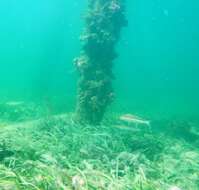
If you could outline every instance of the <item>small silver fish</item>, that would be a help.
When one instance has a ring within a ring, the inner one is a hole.
[[[119,117],[121,118],[118,118],[122,121],[129,122],[127,123],[132,123],[137,124],[135,125],[141,124],[145,125],[150,126],[150,121],[148,120],[146,120],[137,116],[130,114],[126,114]]]
[[[182,189],[176,186],[172,186],[168,189],[171,190],[182,190]]]
[[[24,104],[24,102],[20,101],[12,101],[4,103],[8,106],[19,106]]]

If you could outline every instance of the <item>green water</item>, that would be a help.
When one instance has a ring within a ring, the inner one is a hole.
[[[74,99],[76,87],[75,74],[73,66],[73,58],[79,54],[80,45],[79,38],[80,33],[82,30],[82,17],[85,5],[79,2],[70,1],[19,1],[12,0],[7,2],[2,1],[0,4],[1,10],[1,26],[0,39],[1,43],[0,47],[1,53],[0,58],[1,62],[0,81],[1,95],[2,99],[12,100],[19,99],[21,100],[26,99],[30,100],[41,99],[45,96],[51,97],[56,96],[60,98],[64,97],[66,102]]]
[[[189,2],[185,1],[142,1],[129,2],[128,10],[129,26],[125,31],[123,36],[123,40],[120,45],[120,49],[121,55],[117,65],[118,70],[117,74],[119,75],[117,82],[120,84],[117,90],[120,95],[121,99],[127,98],[130,103],[134,109],[145,110],[148,112],[152,112],[166,114],[183,114],[183,116],[191,114],[198,115],[197,110],[198,100],[197,102],[198,92],[198,75],[199,67],[197,63],[199,58],[198,53],[199,28],[197,20],[198,20],[198,11],[199,5],[197,1],[193,1]]]
[[[107,111],[104,120],[100,126],[81,125],[74,120],[74,112],[76,104],[78,74],[73,63],[73,59],[81,54],[82,45],[79,38],[85,26],[84,15],[87,9],[87,0],[8,0],[0,2],[0,135],[0,190],[163,190],[199,190],[199,108],[199,21],[199,2],[195,0],[169,0],[165,1],[157,0],[126,0],[126,17],[129,25],[122,30],[121,38],[116,48],[119,56],[114,62],[114,69],[115,79],[113,83],[116,98]],[[120,116],[130,114],[141,117],[145,121],[150,121],[150,126],[143,124],[136,125],[128,121],[121,121]]]
[[[129,26],[123,30],[122,38],[118,46],[119,58],[115,62],[115,74],[116,76],[115,87],[117,94],[116,104],[124,109],[135,112],[147,112],[148,114],[191,115],[198,115],[198,73],[199,69],[198,64],[198,46],[199,38],[198,13],[199,3],[194,0],[190,2],[177,0],[164,2],[156,1],[129,1],[127,3],[127,14]],[[86,9],[86,1],[65,1],[61,0],[55,1],[20,1],[10,0],[0,2],[1,11],[0,20],[1,25],[0,38],[0,48],[1,52],[0,59],[1,63],[0,78],[0,95],[2,100],[41,100],[47,97],[51,99],[56,97],[56,101],[61,101],[65,104],[70,104],[71,110],[75,101],[76,87],[76,75],[73,63],[73,58],[79,55],[81,45],[79,41],[79,36],[83,28],[83,16]]]
[[[127,14],[129,25],[123,32],[121,40],[118,49],[120,55],[115,64],[115,70],[116,76],[115,87],[117,94],[117,103],[133,111],[152,113],[171,114],[198,115],[198,98],[199,93],[198,88],[198,73],[199,69],[198,62],[198,46],[199,38],[198,13],[199,3],[196,1],[169,1],[165,2],[155,1],[129,1],[127,3]],[[72,101],[75,102],[76,76],[72,61],[79,53],[81,45],[79,41],[79,36],[83,28],[83,16],[86,6],[86,1],[64,1],[60,0],[56,1],[19,1],[10,0],[5,2],[1,1],[1,15],[0,48],[1,52],[0,59],[1,65],[0,76],[1,88],[0,95],[2,100],[7,99],[7,100],[26,99],[30,100],[41,99],[46,96],[52,99],[55,97],[66,104]]]

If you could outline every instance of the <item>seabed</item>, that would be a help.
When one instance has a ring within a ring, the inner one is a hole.
[[[5,104],[1,103],[0,108],[1,119],[0,126],[0,190],[168,190],[172,189],[191,190],[199,190],[199,131],[197,131],[199,123],[177,121],[160,121],[152,123],[152,131],[142,129],[133,131],[123,127],[125,124],[119,122],[118,117],[121,113],[108,113],[102,124],[98,126],[84,125],[77,124],[74,120],[74,113],[64,113],[60,115],[43,115],[40,106],[25,103],[21,104]]]

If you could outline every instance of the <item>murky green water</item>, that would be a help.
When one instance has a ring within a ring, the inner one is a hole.
[[[115,78],[113,82],[116,98],[106,112],[104,121],[101,126],[83,126],[76,123],[74,117],[76,102],[78,74],[72,60],[79,55],[82,48],[79,38],[85,26],[84,17],[87,7],[87,1],[79,0],[20,0],[0,1],[0,146],[0,189],[13,190],[30,190],[34,189],[41,190],[89,189],[132,190],[199,190],[199,149],[199,98],[199,21],[199,2],[195,0],[190,1],[180,0],[167,1],[153,0],[126,0],[126,17],[129,25],[122,30],[121,38],[116,48],[119,56],[114,62],[114,70]],[[150,128],[143,123],[121,120],[121,115],[131,114],[130,119],[140,116],[141,122],[150,120]]]
[[[118,46],[119,58],[115,64],[115,71],[116,75],[115,88],[117,92],[117,98],[116,103],[119,107],[123,107],[134,112],[144,112],[158,114],[169,114],[174,115],[178,114],[189,115],[198,115],[198,99],[198,40],[198,9],[199,5],[197,1],[190,2],[177,0],[164,2],[156,1],[129,1],[127,3],[127,14],[129,26],[123,30],[122,38]],[[18,2],[14,0],[5,1],[1,1],[1,25],[0,38],[1,42],[0,47],[1,53],[0,57],[1,65],[0,77],[1,99],[13,100],[18,99],[22,100],[25,99],[31,100],[56,97],[60,101],[73,107],[71,101],[75,102],[76,84],[76,76],[73,64],[73,58],[79,54],[81,45],[79,41],[79,36],[83,28],[83,17],[86,6],[86,1],[25,1]]]

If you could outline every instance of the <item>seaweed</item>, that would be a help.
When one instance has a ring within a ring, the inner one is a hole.
[[[143,132],[130,133],[129,131],[119,129],[114,127],[116,121],[113,113],[113,120],[104,121],[101,126],[85,125],[81,125],[73,120],[74,114],[61,115],[44,118],[37,122],[24,122],[19,125],[9,126],[0,130],[2,140],[1,149],[8,150],[15,153],[9,156],[5,156],[0,162],[0,189],[12,189],[21,190],[25,189],[32,190],[59,190],[68,189],[91,190],[108,189],[113,190],[117,189],[122,190],[167,190],[172,186],[177,186],[183,189],[194,190],[198,190],[199,166],[199,152],[198,148],[179,138],[175,138],[167,134]]]

